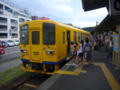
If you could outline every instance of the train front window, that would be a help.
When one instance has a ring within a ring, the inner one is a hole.
[[[55,24],[47,23],[43,23],[43,44],[46,45],[55,45]]]
[[[28,25],[24,25],[20,27],[20,43],[23,44],[28,44]]]
[[[40,35],[39,31],[33,31],[32,34],[32,44],[40,44]]]

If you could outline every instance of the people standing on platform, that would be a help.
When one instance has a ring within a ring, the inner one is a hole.
[[[108,37],[106,37],[105,42],[105,51],[108,52],[108,49],[109,41]]]
[[[92,49],[92,46],[89,42],[89,38],[88,40],[86,37],[85,42],[83,46],[84,58],[87,59],[87,63],[85,64],[90,64],[91,62],[91,57],[92,57],[91,53]]]
[[[107,56],[104,58],[107,58],[112,59],[113,47],[113,37],[110,37],[109,44],[109,50]]]
[[[83,65],[83,47],[84,43],[83,40],[78,41],[80,42],[80,43],[77,50],[78,56],[75,67],[79,67],[79,66]],[[81,62],[81,63],[80,64],[80,62]]]
[[[100,52],[102,44],[101,36],[99,36],[98,43],[98,49]]]
[[[96,36],[95,41],[94,51],[95,50],[99,49],[98,48],[98,38]]]

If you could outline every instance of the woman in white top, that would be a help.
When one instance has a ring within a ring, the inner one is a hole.
[[[108,52],[108,48],[109,40],[106,36],[105,45],[106,52]]]
[[[109,41],[109,51],[106,57],[105,58],[113,59],[112,58],[113,46],[113,37],[111,37]]]
[[[77,50],[78,56],[77,63],[75,67],[80,67],[78,66],[83,65],[83,44],[84,44],[83,40],[78,41],[80,42],[80,43]],[[81,63],[80,64],[80,62],[81,62]]]

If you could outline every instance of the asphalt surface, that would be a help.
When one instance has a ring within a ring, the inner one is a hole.
[[[19,46],[15,46],[13,47],[9,47],[5,48],[5,54],[2,55],[0,59],[0,63],[7,61],[13,60],[13,59],[21,57],[20,56],[20,50]]]
[[[48,79],[41,85],[35,90],[120,90],[120,70],[116,70],[115,68],[116,66],[111,64],[111,60],[107,59],[104,59],[104,58],[107,54],[108,53],[104,51],[104,47],[101,51],[93,51],[92,54],[92,64],[88,65],[84,65],[82,69],[83,70],[87,71],[87,73],[81,73],[78,75],[63,74],[59,74],[57,73],[52,76]],[[76,68],[74,66],[68,65],[72,62],[70,60],[69,64],[66,65],[59,70],[68,71],[74,71]],[[100,65],[96,65],[93,63],[102,63],[100,67]],[[107,70],[107,69],[110,71],[105,71],[105,72],[103,71],[104,69]],[[112,75],[106,74],[105,74],[106,72],[109,73]],[[108,80],[112,80],[111,82]]]
[[[18,61],[10,61],[0,64],[0,72],[2,72],[8,69],[16,66],[23,63],[22,62],[21,60],[16,60]]]

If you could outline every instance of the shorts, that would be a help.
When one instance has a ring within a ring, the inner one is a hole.
[[[83,57],[83,53],[79,53],[78,55],[79,57]]]

